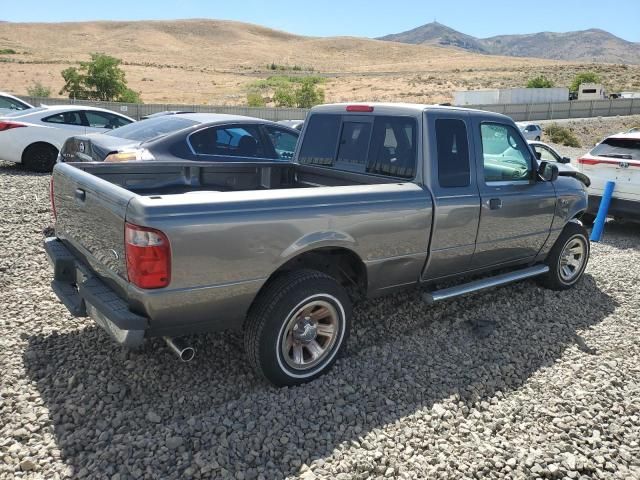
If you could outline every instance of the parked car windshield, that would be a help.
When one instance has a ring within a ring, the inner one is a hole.
[[[180,117],[172,116],[164,116],[133,123],[116,129],[105,134],[106,135],[143,142],[166,135],[170,133],[184,129],[198,124],[198,122]]]
[[[640,139],[616,138],[608,138],[598,145],[591,151],[591,155],[627,159],[640,160]]]

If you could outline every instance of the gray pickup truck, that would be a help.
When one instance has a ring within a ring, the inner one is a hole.
[[[148,337],[162,337],[186,361],[195,351],[179,336],[229,329],[243,330],[247,357],[258,372],[276,385],[291,385],[311,380],[329,369],[348,339],[353,298],[386,294],[410,287],[421,287],[428,303],[531,277],[552,289],[567,289],[580,280],[589,258],[589,238],[579,219],[587,207],[587,193],[579,180],[558,175],[557,166],[538,162],[514,122],[503,115],[459,108],[401,104],[337,105],[318,106],[310,112],[291,163],[176,162],[78,163],[56,164],[50,184],[56,236],[45,239],[45,247],[54,269],[53,290],[75,316],[90,316],[122,346],[137,347]]]

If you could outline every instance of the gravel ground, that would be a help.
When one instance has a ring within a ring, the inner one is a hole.
[[[401,294],[357,305],[349,351],[329,375],[299,388],[277,389],[258,381],[248,367],[236,336],[214,335],[193,339],[199,352],[194,363],[182,364],[157,340],[136,353],[120,349],[87,319],[73,319],[49,290],[50,271],[41,246],[42,230],[50,224],[47,175],[32,174],[0,162],[0,205],[2,210],[0,268],[0,478],[56,479],[61,478],[122,479],[227,478],[243,479],[314,478],[358,479],[373,478],[503,478],[640,479],[640,318],[640,226],[608,223],[604,242],[593,246],[593,256],[584,279],[574,290],[561,293],[544,290],[529,281],[430,307],[421,304],[419,293]]]

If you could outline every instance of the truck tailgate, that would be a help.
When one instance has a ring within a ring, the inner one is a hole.
[[[75,251],[78,257],[91,267],[100,277],[112,284],[116,282],[124,290],[127,278],[124,245],[124,228],[127,205],[135,194],[98,177],[87,173],[68,164],[56,164],[52,176],[52,192],[56,217],[56,235]]]

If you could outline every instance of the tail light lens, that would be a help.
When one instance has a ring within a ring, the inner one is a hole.
[[[156,159],[147,149],[135,149],[133,150],[128,150],[109,154],[103,161],[113,163],[117,162],[136,161],[151,161]]]
[[[578,164],[585,165],[595,165],[601,163],[599,160],[593,159],[583,158],[581,158],[577,160]]]
[[[171,274],[171,258],[170,245],[168,239],[164,233],[158,230],[125,223],[125,252],[128,278],[130,282],[141,288],[148,289],[162,288],[169,285]]]
[[[27,125],[21,123],[8,121],[0,121],[0,132],[5,131],[12,129],[26,127]]]
[[[52,176],[51,175],[49,189],[50,196],[51,210],[55,221],[56,219],[57,221],[57,214],[55,205],[54,188],[54,177]]]

